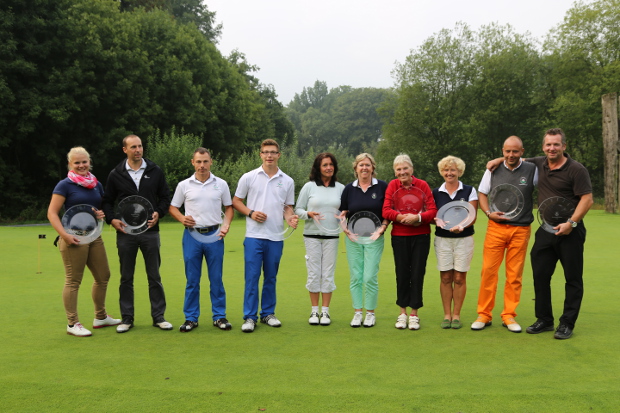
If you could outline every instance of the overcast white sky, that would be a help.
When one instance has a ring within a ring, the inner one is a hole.
[[[209,10],[216,12],[216,21],[224,25],[218,48],[226,56],[235,48],[246,54],[248,62],[260,67],[257,77],[264,83],[273,84],[281,102],[286,105],[306,86],[312,86],[316,80],[326,81],[329,88],[345,85],[356,87],[390,87],[394,85],[391,75],[395,62],[403,62],[406,56],[431,36],[444,28],[452,29],[458,21],[466,22],[473,30],[490,23],[510,24],[520,33],[529,32],[541,40],[551,27],[562,22],[567,10],[573,5],[573,0],[385,0],[381,1],[353,0],[205,0]]]

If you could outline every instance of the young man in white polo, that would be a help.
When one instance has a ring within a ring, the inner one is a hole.
[[[262,268],[263,272],[263,285],[261,297],[261,322],[273,327],[281,327],[281,322],[275,317],[276,297],[276,280],[283,249],[283,213],[291,227],[297,228],[297,217],[289,207],[294,204],[294,181],[278,168],[278,161],[281,155],[279,146],[275,140],[267,139],[261,143],[260,154],[263,163],[260,167],[245,174],[240,178],[233,201],[233,207],[246,217],[246,234],[244,242],[245,274],[244,315],[243,332],[253,332],[258,318],[259,294],[259,282]]]

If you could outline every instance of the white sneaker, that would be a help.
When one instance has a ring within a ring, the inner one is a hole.
[[[319,316],[318,312],[311,312],[311,314],[309,320],[309,324],[312,325],[319,325]]]
[[[73,325],[73,327],[69,327],[67,324],[67,334],[72,335],[79,337],[85,337],[93,335],[90,331],[85,328],[84,328],[82,324],[78,322]]]
[[[281,327],[281,324],[280,319],[279,321],[273,313],[269,315],[261,318],[261,323],[264,323],[272,327]]]
[[[491,321],[485,321],[484,317],[479,316],[476,321],[472,323],[471,328],[473,330],[483,330],[485,327],[493,325]]]
[[[409,316],[408,327],[411,330],[419,330],[420,328],[420,320],[418,316]]]
[[[121,323],[121,324],[118,325],[116,329],[117,333],[124,333],[128,331],[133,327],[133,320],[130,318],[124,318]]]
[[[397,319],[395,326],[398,329],[405,329],[407,326],[407,315],[405,314],[400,314]]]
[[[362,323],[362,319],[363,317],[361,312],[355,312],[354,316],[350,324],[351,327],[356,328],[360,327]]]
[[[248,333],[253,332],[256,324],[256,321],[250,318],[247,318],[242,325],[241,329],[243,330],[241,331]]]
[[[94,319],[93,324],[93,328],[96,329],[105,327],[110,326],[115,326],[120,324],[122,320],[118,319],[114,319],[108,315],[106,315],[106,318],[101,320],[99,319]]]
[[[515,318],[510,318],[503,321],[502,326],[507,327],[508,330],[515,333],[519,333],[522,331],[521,326],[513,319]]]
[[[163,316],[153,321],[153,326],[156,327],[160,328],[162,330],[171,330],[173,329],[173,325],[165,320]]]
[[[373,327],[375,324],[375,313],[373,312],[367,312],[366,315],[365,319],[363,323],[363,326],[367,328],[369,327]]]
[[[331,321],[329,313],[325,311],[323,311],[321,315],[320,322],[321,325],[323,326],[327,326],[331,324]]]

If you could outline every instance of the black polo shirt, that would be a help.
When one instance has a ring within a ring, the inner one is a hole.
[[[539,205],[545,200],[554,196],[560,196],[572,200],[577,204],[580,200],[581,196],[592,193],[592,187],[590,177],[586,168],[582,164],[572,159],[567,153],[563,153],[567,160],[561,168],[550,170],[546,157],[544,156],[526,159],[538,167],[539,178],[538,183],[538,203]]]

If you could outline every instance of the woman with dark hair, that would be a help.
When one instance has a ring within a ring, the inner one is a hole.
[[[344,186],[337,181],[338,164],[333,154],[324,152],[316,156],[310,174],[310,182],[306,183],[300,192],[296,205],[295,213],[302,219],[306,221],[304,227],[304,241],[306,249],[306,265],[308,274],[306,287],[309,291],[312,309],[308,324],[325,326],[331,323],[329,309],[332,293],[335,289],[334,277],[338,247],[339,237],[337,232],[331,232],[316,224],[314,219],[320,219],[329,210],[338,211]],[[322,295],[322,308],[319,314],[319,299]]]
[[[67,334],[79,337],[91,336],[91,332],[80,323],[77,309],[78,293],[85,267],[88,266],[94,278],[92,290],[92,297],[95,307],[95,318],[93,322],[93,329],[120,324],[121,320],[110,317],[106,312],[105,301],[110,272],[105,248],[101,236],[90,243],[80,245],[80,240],[65,230],[59,217],[62,207],[68,209],[76,205],[85,204],[92,206],[98,219],[104,219],[104,212],[100,210],[103,194],[103,186],[91,172],[91,159],[87,151],[82,147],[73,147],[67,155],[69,173],[67,177],[60,181],[54,189],[47,215],[52,226],[59,235],[59,248],[65,268],[65,285],[63,291],[63,300],[68,321]]]

